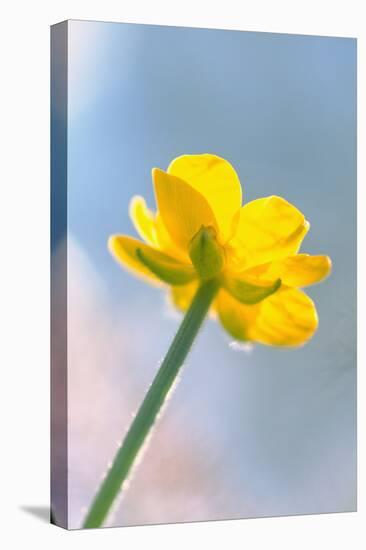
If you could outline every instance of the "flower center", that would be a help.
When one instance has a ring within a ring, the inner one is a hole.
[[[211,226],[202,226],[200,229],[192,239],[189,246],[189,256],[195,268],[202,279],[210,279],[216,276],[222,271],[225,261],[225,254],[224,250],[217,240],[215,229]]]

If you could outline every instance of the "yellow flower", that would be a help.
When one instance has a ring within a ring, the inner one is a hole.
[[[201,280],[217,278],[221,287],[211,307],[229,334],[237,340],[284,346],[295,346],[305,343],[314,333],[319,323],[314,303],[300,288],[319,282],[331,272],[331,262],[328,256],[298,254],[301,243],[309,228],[309,224],[301,212],[282,198],[275,196],[257,199],[242,206],[242,191],[239,179],[234,169],[226,160],[210,154],[181,156],[172,161],[166,172],[154,167],[152,172],[157,208],[156,214],[149,210],[143,198],[138,196],[133,198],[130,205],[130,215],[137,230],[144,242],[125,235],[112,235],[109,240],[109,249],[120,263],[153,284],[169,286],[173,303],[181,310],[187,310]]]

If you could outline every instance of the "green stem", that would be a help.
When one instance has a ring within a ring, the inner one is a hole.
[[[155,421],[158,414],[167,396],[188,353],[220,285],[216,280],[211,279],[200,286],[190,306],[159,370],[149,389],[141,406],[131,425],[123,442],[116,455],[112,465],[100,487],[88,512],[83,525],[84,528],[95,528],[101,526],[130,471],[135,459]]]

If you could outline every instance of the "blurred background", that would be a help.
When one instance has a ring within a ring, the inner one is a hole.
[[[237,170],[244,189],[244,202],[276,193],[297,206],[312,224],[301,250],[313,254],[328,254],[333,260],[333,275],[325,282],[308,290],[316,304],[321,324],[313,339],[303,348],[288,350],[260,346],[237,350],[218,323],[207,321],[185,366],[181,380],[126,491],[109,519],[108,525],[130,525],[282,515],[351,511],[356,509],[356,41],[352,39],[93,22],[71,21],[69,27],[68,164],[68,234],[59,236],[54,254],[61,254],[68,238],[69,527],[78,529],[93,496],[178,327],[180,316],[170,308],[162,291],[148,286],[121,269],[109,254],[105,243],[112,232],[136,235],[128,216],[128,204],[132,195],[141,193],[154,208],[151,180],[151,167],[166,169],[171,159],[182,154],[213,153],[228,159]]]

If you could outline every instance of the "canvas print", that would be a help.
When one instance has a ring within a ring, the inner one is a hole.
[[[52,523],[70,529],[91,528],[356,511],[356,39],[70,20],[51,27],[51,264],[52,286],[51,382],[52,400],[51,499]]]

